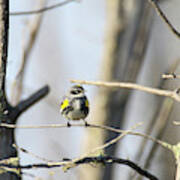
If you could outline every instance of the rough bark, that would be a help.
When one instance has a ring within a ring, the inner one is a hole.
[[[6,91],[5,84],[6,70],[8,49],[8,39],[9,17],[9,0],[0,0],[0,123],[3,123],[14,124],[17,122],[17,118],[24,112],[42,98],[49,92],[49,90],[48,86],[46,86],[41,89],[25,100],[20,102],[17,106],[14,107],[9,104],[6,97]],[[17,161],[13,162],[18,164],[18,154],[16,149],[12,146],[15,142],[14,133],[14,129],[9,129],[1,126],[0,131],[0,160],[8,159],[17,157]],[[0,169],[0,179],[5,180],[19,180],[21,179],[21,175],[8,171],[2,171],[2,169]]]
[[[11,123],[11,118],[10,120],[8,116],[11,109],[7,102],[6,98],[5,89],[5,78],[6,72],[7,56],[8,38],[9,18],[9,1],[7,0],[0,0],[0,123]],[[14,130],[12,129],[1,128],[0,131],[0,160],[11,157],[16,157],[17,153],[16,149],[11,146],[14,142]],[[7,180],[16,180],[21,178],[17,175],[12,173],[2,173],[4,174],[0,174],[0,179]]]

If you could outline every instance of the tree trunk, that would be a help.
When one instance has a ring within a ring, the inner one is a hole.
[[[20,102],[15,106],[10,105],[7,100],[6,96],[5,85],[6,68],[7,62],[7,57],[8,39],[9,17],[9,0],[0,0],[0,124],[4,123],[9,124],[16,124],[17,120],[18,117],[24,112],[38,101],[48,94],[49,90],[49,89],[48,85],[42,88],[38,91],[33,94],[25,100],[24,100]],[[17,165],[19,164],[19,160],[17,151],[13,146],[14,143],[15,145],[14,131],[16,130],[5,127],[4,128],[1,124],[0,129],[0,163],[4,162],[9,165]],[[14,169],[6,169],[2,167],[0,167],[0,180],[20,180],[21,178],[21,173],[19,169],[18,170]]]
[[[15,123],[14,119],[11,119],[11,108],[7,102],[6,98],[5,89],[5,78],[6,72],[7,56],[8,38],[9,18],[9,0],[0,0],[0,123]],[[17,150],[13,147],[11,146],[15,143],[14,134],[14,129],[9,129],[2,127],[1,126],[0,131],[0,160],[7,159],[11,157],[17,157]],[[20,176],[14,173],[10,172],[0,173],[0,179],[5,180],[17,180],[21,179]]]

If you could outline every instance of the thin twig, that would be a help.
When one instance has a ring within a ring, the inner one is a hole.
[[[176,159],[176,167],[177,165],[176,169],[176,173],[175,180],[180,180],[180,159],[178,159],[180,158]]]
[[[103,154],[101,153],[100,153],[99,152],[112,145],[116,143],[121,139],[128,134],[134,129],[141,125],[142,125],[142,123],[138,123],[129,130],[127,130],[123,132],[118,136],[114,138],[106,143],[95,148],[94,148],[88,152],[85,153],[78,158],[73,159],[71,162],[72,163],[68,165],[68,169],[72,167],[75,167],[73,166],[77,163],[76,162],[80,161],[84,158],[88,157],[89,156],[93,156],[93,155],[98,153],[99,154]]]
[[[173,104],[175,103],[172,99],[166,98],[164,98],[163,101],[159,102],[158,107],[159,107],[154,114],[152,118],[151,122],[148,126],[146,131],[146,134],[149,134],[153,132],[153,130],[158,128],[158,131],[154,133],[153,133],[155,138],[158,139],[162,139],[166,127],[167,127],[170,114],[173,108]],[[148,147],[149,154],[146,156],[148,158],[143,157],[143,153],[145,152],[145,148],[147,147],[147,140],[149,139],[143,139],[142,143],[139,149],[137,161],[139,163],[141,158],[145,163],[144,168],[148,169],[151,163],[155,156],[154,155],[157,150],[158,146],[159,147],[157,143],[153,143],[151,147],[150,148]],[[164,74],[167,74],[167,72],[175,72],[175,71],[178,67],[180,64],[180,59],[178,59],[173,62],[168,69]],[[163,80],[164,79],[160,79],[159,85],[158,88],[162,88],[166,86],[168,82]],[[143,178],[137,178],[139,180]]]
[[[159,6],[158,3],[158,1],[156,0],[148,0],[152,5],[155,9],[157,13],[158,13],[161,18],[165,23],[173,34],[176,35],[177,38],[180,38],[180,34],[174,27],[170,22]]]
[[[172,74],[163,74],[162,77],[164,79],[180,79],[180,75],[177,74],[177,75],[174,73],[170,73]]]
[[[23,151],[21,152],[26,153],[37,159],[47,162],[54,162],[54,161],[47,159],[43,157],[38,156],[40,155],[34,154],[34,153],[27,150],[23,148],[18,146],[15,144],[13,144],[13,148],[14,147],[18,150]]]
[[[49,168],[60,167],[65,166],[73,162],[73,164],[77,166],[78,165],[94,163],[100,163],[105,165],[108,164],[114,164],[112,163],[120,164],[128,166],[133,169],[138,173],[147,178],[151,180],[158,180],[158,178],[154,176],[154,175],[147,171],[143,169],[135,163],[129,160],[108,156],[94,156],[90,157],[85,157],[82,159],[78,160],[74,162],[72,161],[74,160],[69,159],[66,161],[59,162],[51,164],[42,164],[44,163],[39,164],[35,164],[23,165],[15,166],[7,164],[0,164],[0,167],[4,167],[13,168],[22,169],[43,168]]]
[[[0,123],[0,127],[12,128],[23,129],[39,129],[56,128],[64,128],[78,127],[93,128],[97,128],[99,129],[111,131],[115,133],[122,133],[126,131],[124,130],[120,130],[122,129],[107,126],[103,125],[89,124],[88,122],[88,126],[85,126],[83,122],[83,124],[72,124],[70,125],[72,126],[68,127],[67,124],[55,124],[39,125],[16,125],[12,124]],[[131,135],[140,136],[144,138],[148,139],[161,145],[164,147],[164,143],[166,143],[162,141],[154,138],[148,135],[142,133],[134,132],[130,132],[127,134]]]
[[[130,133],[130,131],[131,133],[133,129],[137,128],[137,127],[142,125],[142,123],[139,123],[137,124],[129,130],[122,132],[120,135],[113,139],[103,145],[93,149],[92,151],[87,154],[91,154],[98,151],[102,149],[104,149],[108,147],[113,144],[114,144],[124,137],[126,135]]]
[[[110,82],[96,81],[92,81],[76,80],[71,80],[72,83],[76,83],[83,84],[99,86],[111,88],[124,88],[138,90],[143,91],[148,93],[157,95],[162,96],[169,97],[179,102],[180,102],[180,96],[178,94],[179,90],[173,90],[175,91],[168,90],[164,90],[155,88],[147,87],[142,85],[134,84],[136,83],[120,82]]]
[[[12,16],[27,15],[31,15],[45,12],[59,7],[63,6],[72,2],[77,2],[77,0],[67,0],[62,2],[61,2],[47,7],[35,10],[29,11],[14,12],[11,12],[10,15]]]
[[[179,126],[180,124],[180,122],[178,121],[173,121],[173,124]]]
[[[165,131],[165,129],[167,126],[170,115],[172,111],[174,102],[170,99],[165,99],[160,110],[159,114],[157,118],[157,121],[156,125],[158,129],[158,131],[156,133],[155,137],[158,139],[162,139],[163,135]],[[151,163],[153,159],[154,156],[155,158],[155,155],[154,155],[158,147],[159,147],[157,143],[154,143],[150,149],[149,147],[150,151],[146,159],[144,167],[148,169],[149,168]]]
[[[128,134],[132,130],[141,125],[143,123],[139,123],[137,124],[129,130],[125,131],[117,137],[104,144],[93,149],[87,153],[86,153],[82,155],[78,158],[76,158],[69,162],[65,161],[61,162],[48,162],[48,165],[53,165],[57,166],[55,165],[62,166],[68,166],[68,169],[73,167],[77,164],[75,163],[78,162],[82,160],[82,159],[87,157],[88,156],[92,155],[93,153],[97,153],[97,152],[106,148],[113,144],[118,142],[121,138]],[[14,164],[10,163],[11,162],[8,157],[8,159],[4,159],[0,161],[1,166],[3,164],[7,165],[14,166],[14,168],[9,170],[9,167],[5,168],[7,167],[3,167],[1,168],[5,170],[8,169],[7,171],[12,171],[17,172],[15,171],[19,172],[20,168],[19,169],[17,165],[15,168]],[[34,167],[29,167],[32,168]],[[5,163],[6,162],[8,163]],[[47,164],[46,165],[47,167]]]
[[[11,104],[13,105],[17,105],[17,103],[19,103],[22,93],[23,89],[23,85],[24,75],[26,69],[27,61],[28,60],[33,48],[37,38],[38,32],[39,32],[42,20],[43,14],[38,14],[33,20],[30,27],[28,28],[29,30],[29,39],[26,46],[23,43],[23,48],[22,56],[21,65],[18,72],[12,85],[11,96]],[[40,7],[44,7],[46,3],[46,1],[44,0],[42,1],[41,2]]]

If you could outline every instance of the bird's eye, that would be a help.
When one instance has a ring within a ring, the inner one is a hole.
[[[74,94],[75,95],[80,93],[82,91],[78,90],[73,90],[72,89],[71,94]]]

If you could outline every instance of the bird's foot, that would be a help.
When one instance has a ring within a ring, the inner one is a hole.
[[[84,120],[85,127],[91,126],[85,121]]]
[[[71,127],[71,126],[70,122],[67,122],[67,127]]]

